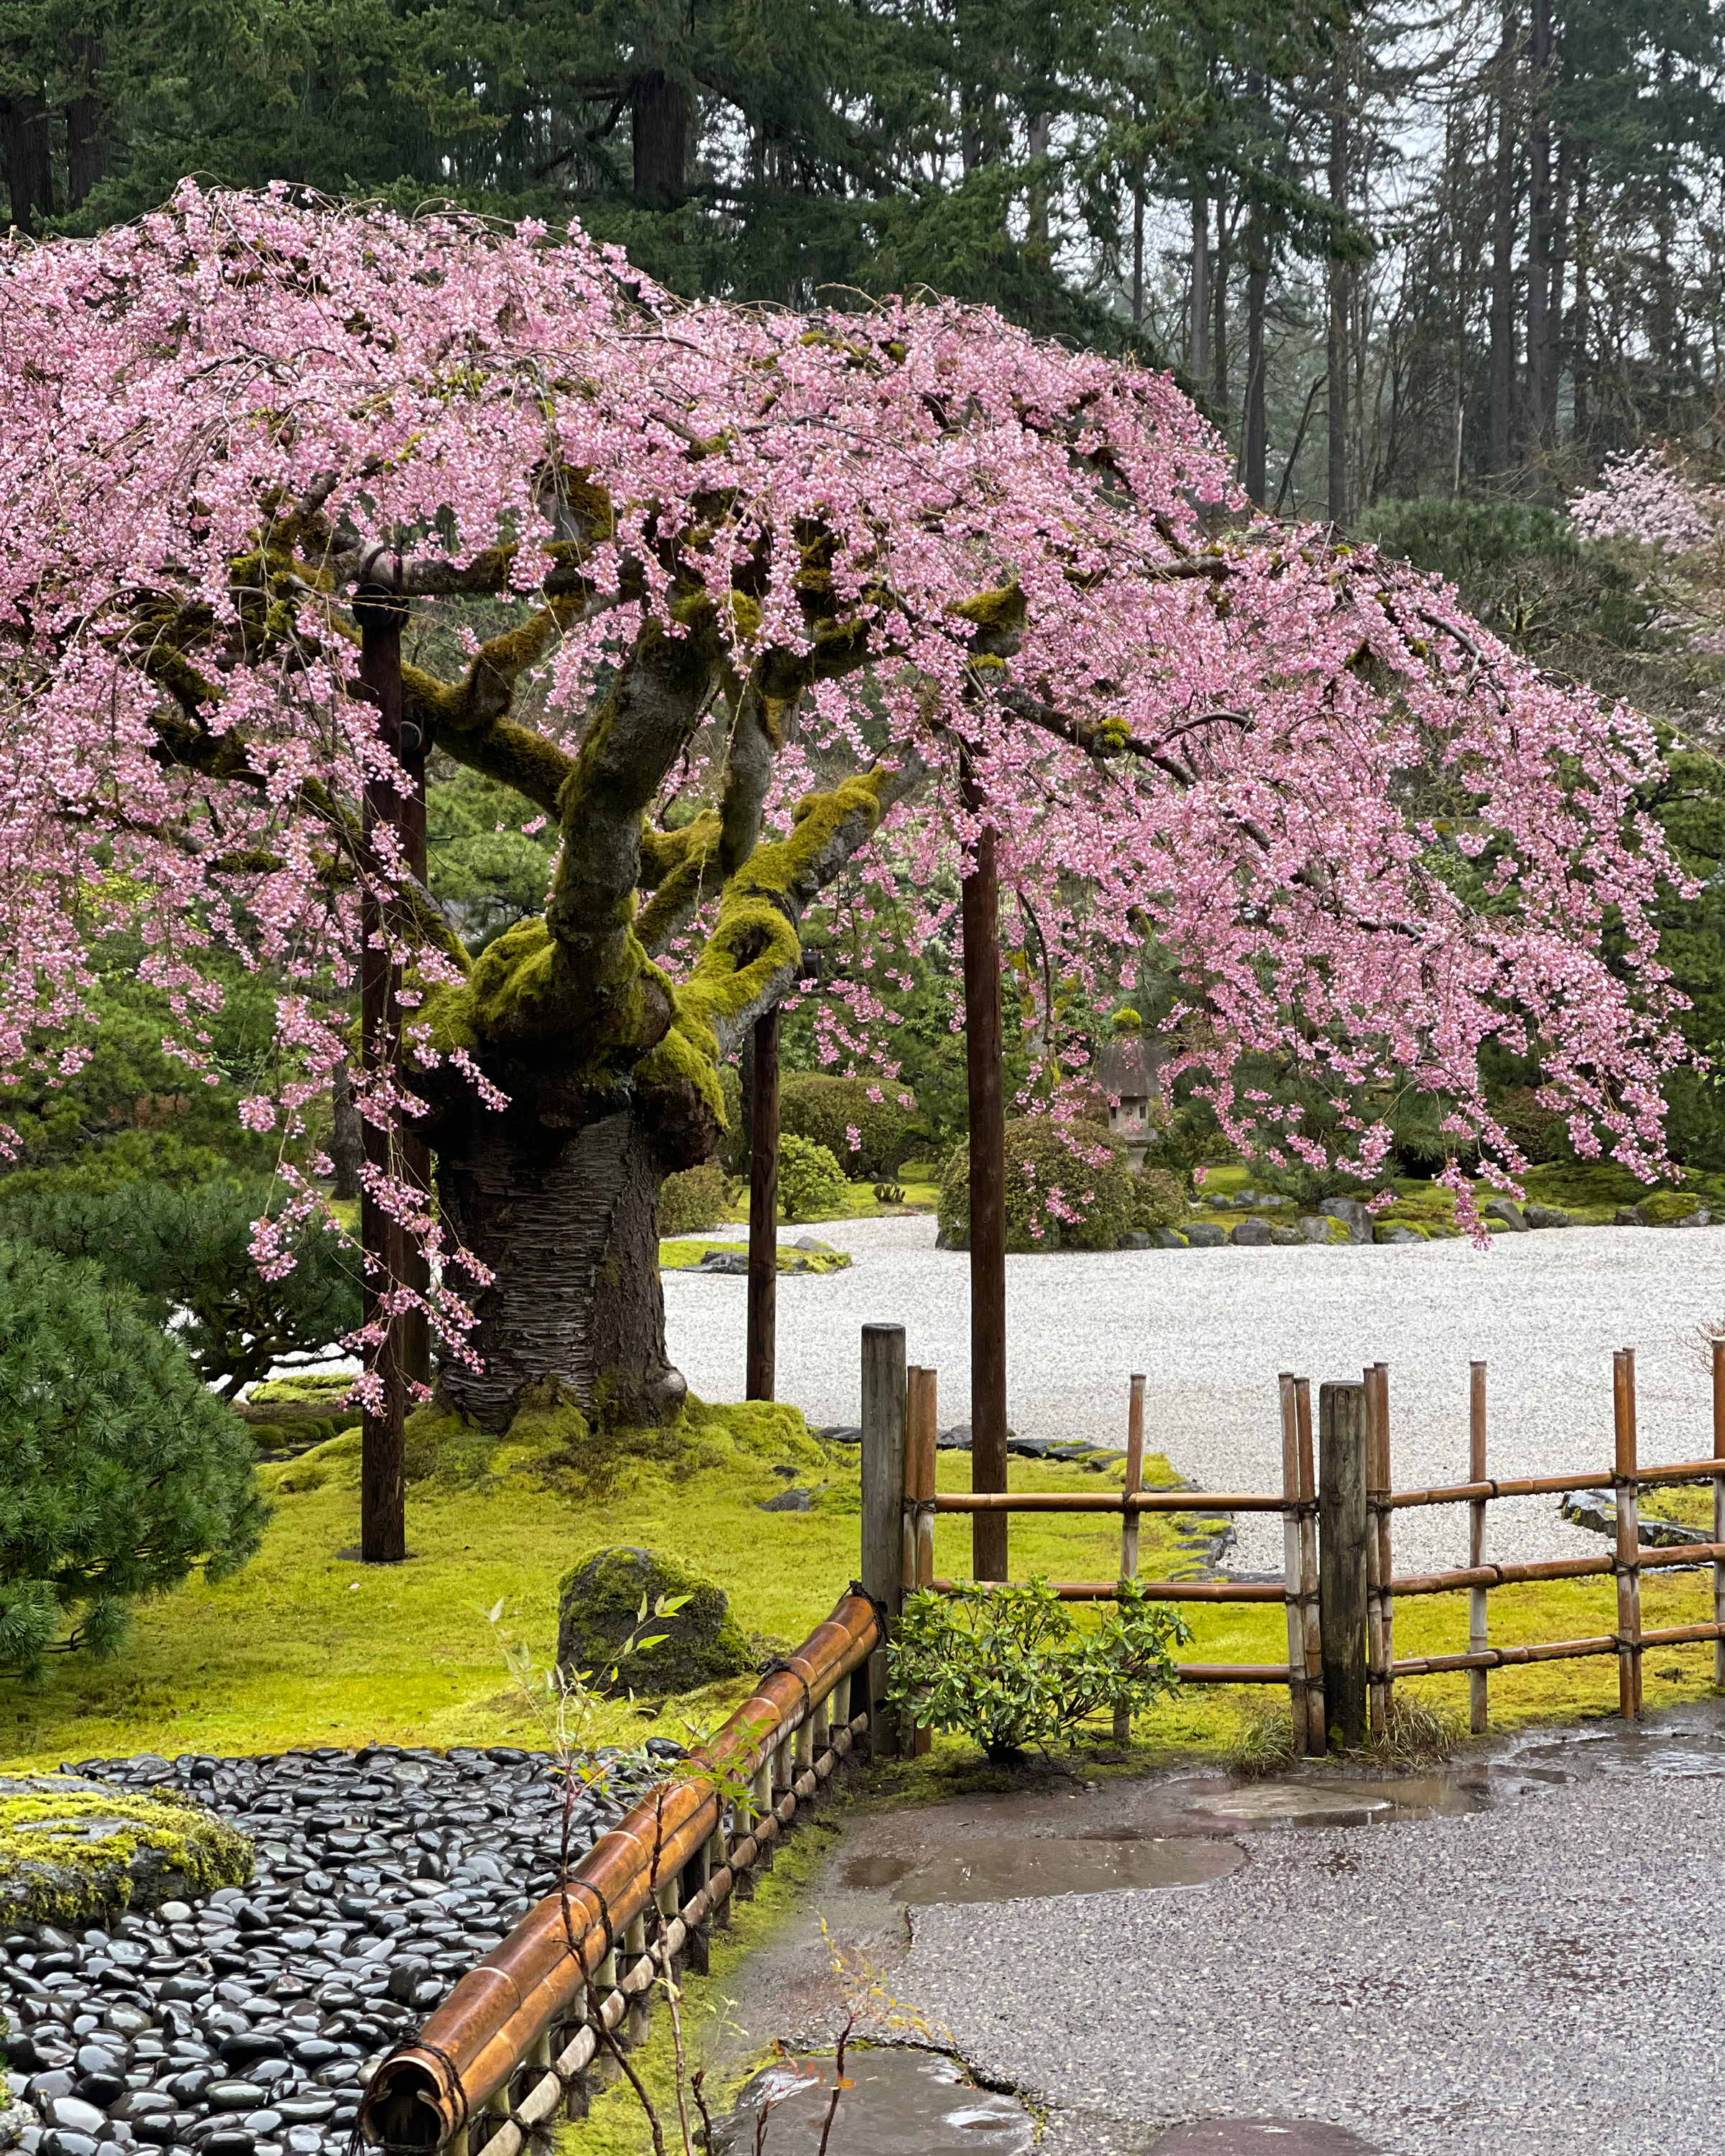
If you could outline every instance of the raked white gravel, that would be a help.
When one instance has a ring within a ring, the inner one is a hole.
[[[1271,1489],[1280,1486],[1276,1373],[1288,1368],[1319,1382],[1381,1359],[1389,1364],[1394,1479],[1400,1488],[1466,1479],[1469,1360],[1487,1361],[1491,1471],[1508,1477],[1609,1465],[1611,1450],[1611,1351],[1637,1349],[1642,1458],[1674,1461],[1710,1455],[1709,1383],[1694,1329],[1725,1314],[1725,1232],[1597,1229],[1505,1235],[1484,1253],[1465,1243],[1048,1255],[1008,1260],[1009,1415],[1022,1434],[1124,1445],[1128,1373],[1148,1375],[1148,1443],[1207,1488]],[[935,1222],[926,1215],[786,1228],[782,1240],[811,1233],[851,1252],[853,1267],[831,1276],[780,1277],[778,1303],[778,1394],[817,1424],[853,1423],[859,1414],[860,1327],[869,1321],[904,1323],[908,1359],[937,1368],[942,1424],[969,1419],[968,1258],[934,1249]],[[723,1401],[743,1395],[746,1282],[740,1277],[665,1275],[670,1353],[699,1396]],[[1597,1551],[1599,1540],[1562,1522],[1553,1498],[1494,1504],[1488,1553],[1511,1560]],[[1397,1516],[1397,1570],[1466,1562],[1465,1512],[1448,1507]],[[1279,1567],[1281,1532],[1275,1519],[1242,1516],[1235,1565],[1250,1570]]]

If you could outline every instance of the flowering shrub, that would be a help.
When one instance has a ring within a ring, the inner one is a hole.
[[[1005,1200],[1009,1251],[1114,1249],[1134,1220],[1134,1183],[1122,1142],[1098,1124],[1059,1122],[1046,1116],[1009,1120],[1005,1129]],[[939,1229],[947,1247],[968,1248],[969,1239],[969,1168],[968,1147],[961,1144],[950,1155],[942,1178],[938,1206]]]
[[[661,1237],[678,1237],[716,1226],[725,1221],[729,1206],[729,1188],[724,1171],[716,1163],[711,1162],[667,1177],[660,1189],[659,1205],[659,1231]]]

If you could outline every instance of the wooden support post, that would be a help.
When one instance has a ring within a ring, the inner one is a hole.
[[[1388,1502],[1391,1488],[1388,1366],[1380,1362],[1364,1372],[1368,1435],[1368,1578],[1373,1592],[1372,1620],[1369,1630],[1373,1676],[1370,1689],[1372,1730],[1380,1742],[1388,1740],[1393,1713],[1394,1609],[1390,1517]]]
[[[1307,1710],[1301,1533],[1299,1442],[1296,1380],[1291,1373],[1283,1373],[1278,1378],[1281,1424],[1283,1494],[1289,1508],[1284,1513],[1284,1573],[1291,1722],[1296,1749],[1303,1753],[1307,1748]]]
[[[1142,1490],[1144,1440],[1144,1403],[1146,1379],[1142,1373],[1133,1373],[1130,1378],[1128,1435],[1123,1488],[1128,1495]],[[1122,1579],[1136,1579],[1138,1574],[1141,1515],[1136,1511],[1127,1511],[1122,1515],[1121,1573]],[[1127,1709],[1117,1707],[1113,1714],[1112,1733],[1116,1744],[1129,1743],[1131,1736],[1131,1715]]]
[[[402,716],[398,727],[398,754],[408,782],[399,801],[398,825],[404,860],[410,873],[424,886],[429,880],[425,778],[428,743],[419,725]],[[402,1373],[407,1387],[429,1387],[431,1380],[430,1331],[427,1312],[423,1308],[402,1314]],[[429,1198],[433,1189],[430,1147],[418,1127],[410,1123],[402,1126],[399,1142],[404,1178]],[[429,1263],[422,1248],[409,1238],[402,1237],[403,1283],[421,1296],[429,1298],[431,1283]]]
[[[1308,1756],[1322,1756],[1327,1750],[1327,1738],[1323,1687],[1317,1475],[1309,1378],[1296,1378],[1295,1399],[1299,1451],[1299,1486],[1302,1510],[1301,1518],[1301,1589],[1304,1630],[1307,1724],[1303,1748]]]
[[[1725,1462],[1725,1339],[1716,1338],[1712,1343],[1712,1424],[1714,1458]],[[1713,1484],[1713,1538],[1716,1543],[1725,1543],[1725,1471],[1722,1471]],[[1714,1622],[1725,1625],[1725,1563],[1716,1561],[1713,1569]],[[1714,1681],[1716,1687],[1725,1688],[1725,1637],[1714,1643]]]
[[[1468,1481],[1477,1483],[1486,1480],[1486,1364],[1480,1360],[1470,1363],[1470,1439]],[[1469,1589],[1469,1653],[1484,1653],[1489,1646],[1489,1591],[1482,1586]],[[1471,1731],[1474,1733],[1485,1733],[1488,1725],[1488,1670],[1481,1667],[1469,1671]],[[1481,1498],[1471,1502],[1467,1565],[1474,1568],[1485,1563],[1487,1503]]]
[[[907,1399],[904,1329],[901,1326],[871,1325],[862,1327],[861,1407],[861,1585],[888,1612],[889,1621],[897,1617],[903,1575],[904,1455]],[[868,1667],[871,1747],[876,1757],[894,1757],[897,1746],[893,1719],[881,1706],[886,1683],[886,1656],[882,1648],[871,1656]]]
[[[650,2027],[650,1987],[631,1996],[622,2028],[617,2032],[629,2049],[637,2047],[646,2041]],[[646,1953],[645,1914],[639,1912],[627,1925],[624,1945],[624,1972],[633,1969]]]
[[[1320,1387],[1318,1448],[1321,1548],[1320,1595],[1324,1693],[1329,1738],[1350,1749],[1362,1745],[1367,1734],[1368,1682],[1368,1549],[1366,1388],[1359,1382],[1332,1382]]]
[[[933,1578],[933,1540],[937,1424],[937,1373],[931,1368],[912,1368],[907,1376],[906,1489],[905,1585],[906,1592],[927,1585]],[[919,1726],[909,1738],[906,1748],[914,1757],[926,1754],[932,1746],[932,1729]]]
[[[1620,1691],[1620,1712],[1624,1719],[1638,1719],[1641,1711],[1641,1661],[1639,1553],[1639,1490],[1636,1478],[1638,1459],[1634,1350],[1625,1348],[1614,1356],[1615,1483],[1617,1517],[1616,1548]]]
[[[383,1320],[384,1299],[410,1273],[405,1238],[392,1216],[367,1188],[361,1199],[361,1239],[366,1260],[362,1318],[367,1326],[383,1322],[383,1339],[367,1358],[382,1385],[382,1399],[365,1410],[362,1422],[360,1550],[366,1563],[397,1563],[406,1558],[404,1502],[405,1337],[400,1317]],[[352,610],[362,632],[359,674],[377,710],[378,737],[393,754],[400,752],[402,710],[401,632],[407,616],[407,603],[393,590],[367,582],[355,593]],[[391,928],[377,893],[367,884],[362,891],[361,1024],[362,1066],[372,1075],[393,1064],[398,1053],[399,968],[391,961]],[[400,832],[402,796],[382,777],[372,777],[363,786],[362,825],[367,835],[381,828]],[[403,1168],[388,1130],[367,1118],[362,1126],[366,1161],[376,1174],[395,1175]]]
[[[996,834],[985,822],[978,834],[973,865],[961,882],[968,1116],[972,1486],[977,1491],[1004,1491],[1007,1481],[1004,1115]],[[1008,1514],[985,1512],[973,1516],[973,1573],[977,1579],[1008,1579]],[[986,812],[986,798],[966,757],[961,759],[960,784],[962,805],[973,816]]]
[[[779,1149],[779,1012],[776,1006],[757,1021],[752,1030],[748,1105],[751,1167],[747,1328],[746,1399],[773,1400],[776,1380],[776,1312],[778,1152]]]

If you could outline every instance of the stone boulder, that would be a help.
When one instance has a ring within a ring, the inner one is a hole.
[[[1295,1233],[1307,1243],[1328,1244],[1338,1241],[1351,1241],[1353,1238],[1346,1223],[1326,1215],[1306,1214],[1299,1217],[1295,1224]]]
[[[1520,1233],[1527,1231],[1528,1224],[1520,1208],[1507,1198],[1498,1196],[1491,1199],[1480,1209],[1482,1219],[1498,1232]]]
[[[670,1558],[642,1548],[619,1546],[601,1550],[564,1577],[559,1587],[557,1660],[565,1671],[582,1671],[594,1688],[657,1697],[685,1692],[755,1668],[757,1659],[730,1613],[724,1592]],[[680,1608],[656,1618],[652,1613],[661,1599],[685,1598]],[[655,1638],[657,1645],[623,1652],[633,1635]]]
[[[1570,1216],[1566,1210],[1531,1203],[1523,1209],[1523,1217],[1528,1229],[1533,1230],[1567,1228],[1572,1224]]]
[[[1186,1226],[1183,1232],[1188,1246],[1197,1248],[1220,1247],[1228,1240],[1228,1230],[1219,1223],[1205,1222],[1193,1222]]]
[[[1365,1201],[1355,1199],[1339,1198],[1325,1201],[1320,1207],[1321,1214],[1340,1222],[1347,1228],[1349,1240],[1357,1244],[1371,1244],[1374,1238],[1373,1217]]]
[[[1271,1224],[1261,1218],[1251,1217],[1235,1225],[1230,1240],[1236,1245],[1267,1246],[1272,1240]]]
[[[252,1876],[252,1845],[244,1835],[209,1812],[170,1795],[142,1796],[80,1774],[0,1775],[0,1925],[10,1928],[23,1923],[82,1924],[98,1913],[130,1907],[152,1908],[167,1901],[243,1884]]]

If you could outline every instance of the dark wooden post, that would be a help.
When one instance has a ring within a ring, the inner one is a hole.
[[[382,1344],[372,1353],[372,1367],[382,1383],[382,1401],[365,1411],[362,1434],[360,1550],[365,1563],[398,1563],[405,1558],[403,1428],[406,1389],[402,1324],[397,1320],[388,1324]],[[362,632],[360,674],[377,710],[380,737],[393,752],[399,747],[402,699],[400,639],[406,603],[382,585],[363,584],[356,593],[352,608]],[[387,925],[377,894],[368,890],[362,897],[361,984],[362,1062],[372,1073],[393,1061],[396,1050],[398,973],[387,947]],[[405,1274],[403,1236],[368,1190],[361,1195],[362,1240],[367,1264],[362,1312],[367,1325],[377,1321],[382,1295]],[[399,827],[402,797],[385,781],[373,778],[364,786],[363,824],[367,835],[382,826]],[[388,1174],[390,1166],[389,1133],[367,1119],[362,1131],[367,1164]]]
[[[861,1584],[896,1617],[903,1589],[904,1475],[907,1413],[907,1382],[905,1332],[902,1326],[875,1324],[861,1328]],[[876,1756],[890,1756],[896,1750],[896,1730],[879,1706],[886,1687],[886,1654],[877,1650],[868,1666],[872,1746]]]
[[[779,1013],[776,1007],[757,1021],[752,1032],[748,1106],[751,1147],[751,1171],[747,1334],[746,1399],[771,1400],[774,1398],[776,1366],[777,1218],[779,1138]]]
[[[408,869],[423,886],[428,878],[425,744],[418,726],[403,719],[398,725],[398,754],[408,781],[405,793],[399,796],[399,829]],[[403,1374],[408,1385],[429,1386],[431,1377],[429,1323],[424,1310],[405,1313],[401,1319]],[[430,1150],[424,1137],[411,1125],[403,1125],[398,1138],[403,1178],[429,1195],[432,1187]],[[403,1284],[424,1296],[429,1296],[429,1266],[417,1241],[402,1238]]]
[[[1350,1748],[1362,1745],[1366,1737],[1368,1696],[1367,1502],[1367,1428],[1365,1386],[1357,1382],[1325,1383],[1320,1388],[1319,1431],[1320,1604],[1325,1706],[1329,1737]]]
[[[986,824],[978,834],[973,864],[961,888],[964,974],[968,1115],[972,1486],[975,1491],[999,1491],[1007,1488],[1005,1228],[1003,1050],[995,833]],[[1009,1516],[1003,1512],[973,1515],[973,1570],[978,1579],[1007,1579]],[[966,766],[961,779],[963,804],[973,814],[982,811],[984,798]]]

